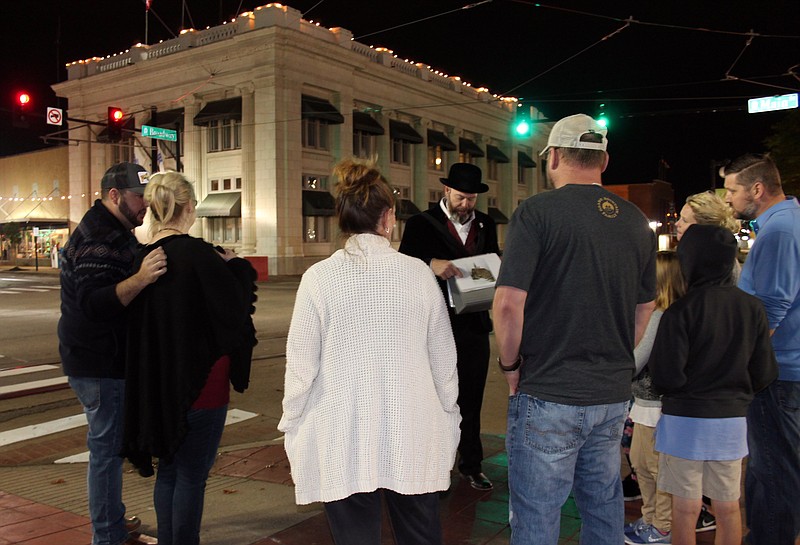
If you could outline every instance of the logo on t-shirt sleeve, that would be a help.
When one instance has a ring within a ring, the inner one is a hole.
[[[598,211],[605,217],[611,219],[616,218],[619,214],[619,208],[618,204],[611,199],[607,197],[603,197],[597,200],[597,205]]]

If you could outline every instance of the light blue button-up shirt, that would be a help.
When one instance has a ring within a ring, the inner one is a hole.
[[[794,196],[772,206],[751,223],[757,237],[741,272],[738,285],[742,290],[758,297],[763,302],[771,329],[775,329],[772,339],[773,346],[779,366],[779,380],[800,381],[800,205]]]

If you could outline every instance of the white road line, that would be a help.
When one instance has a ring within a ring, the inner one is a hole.
[[[0,432],[0,447],[31,439],[80,427],[86,425],[86,419],[84,413],[39,424],[32,425],[3,432]]]
[[[45,289],[30,288],[24,287],[15,287],[13,288],[9,288],[9,291],[14,292],[46,292],[50,290]]]
[[[232,409],[228,411],[225,424],[226,426],[238,423],[258,416],[256,413],[249,412],[238,409]],[[89,458],[89,451],[59,459],[53,462],[57,464],[72,463],[87,463]]]
[[[48,387],[68,383],[68,378],[64,376],[54,378],[28,382],[6,386],[0,386],[0,395],[4,395],[28,390]]]
[[[35,365],[33,366],[23,367],[19,367],[4,369],[0,369],[0,378],[44,371],[51,370],[59,369],[61,367],[54,365]]]

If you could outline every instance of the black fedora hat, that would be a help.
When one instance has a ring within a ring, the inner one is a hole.
[[[439,178],[444,185],[461,192],[471,194],[488,192],[489,186],[481,182],[481,170],[476,166],[469,163],[456,163],[450,166],[448,178]]]

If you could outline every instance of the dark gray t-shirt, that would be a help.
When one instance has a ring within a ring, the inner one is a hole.
[[[519,206],[511,218],[497,285],[514,287],[526,291],[523,332],[520,351],[526,361],[521,370],[520,391],[547,401],[572,405],[589,405],[613,403],[630,399],[634,361],[635,309],[637,304],[653,301],[655,294],[655,237],[644,215],[636,206],[597,185],[567,185],[559,189],[533,196]]]

